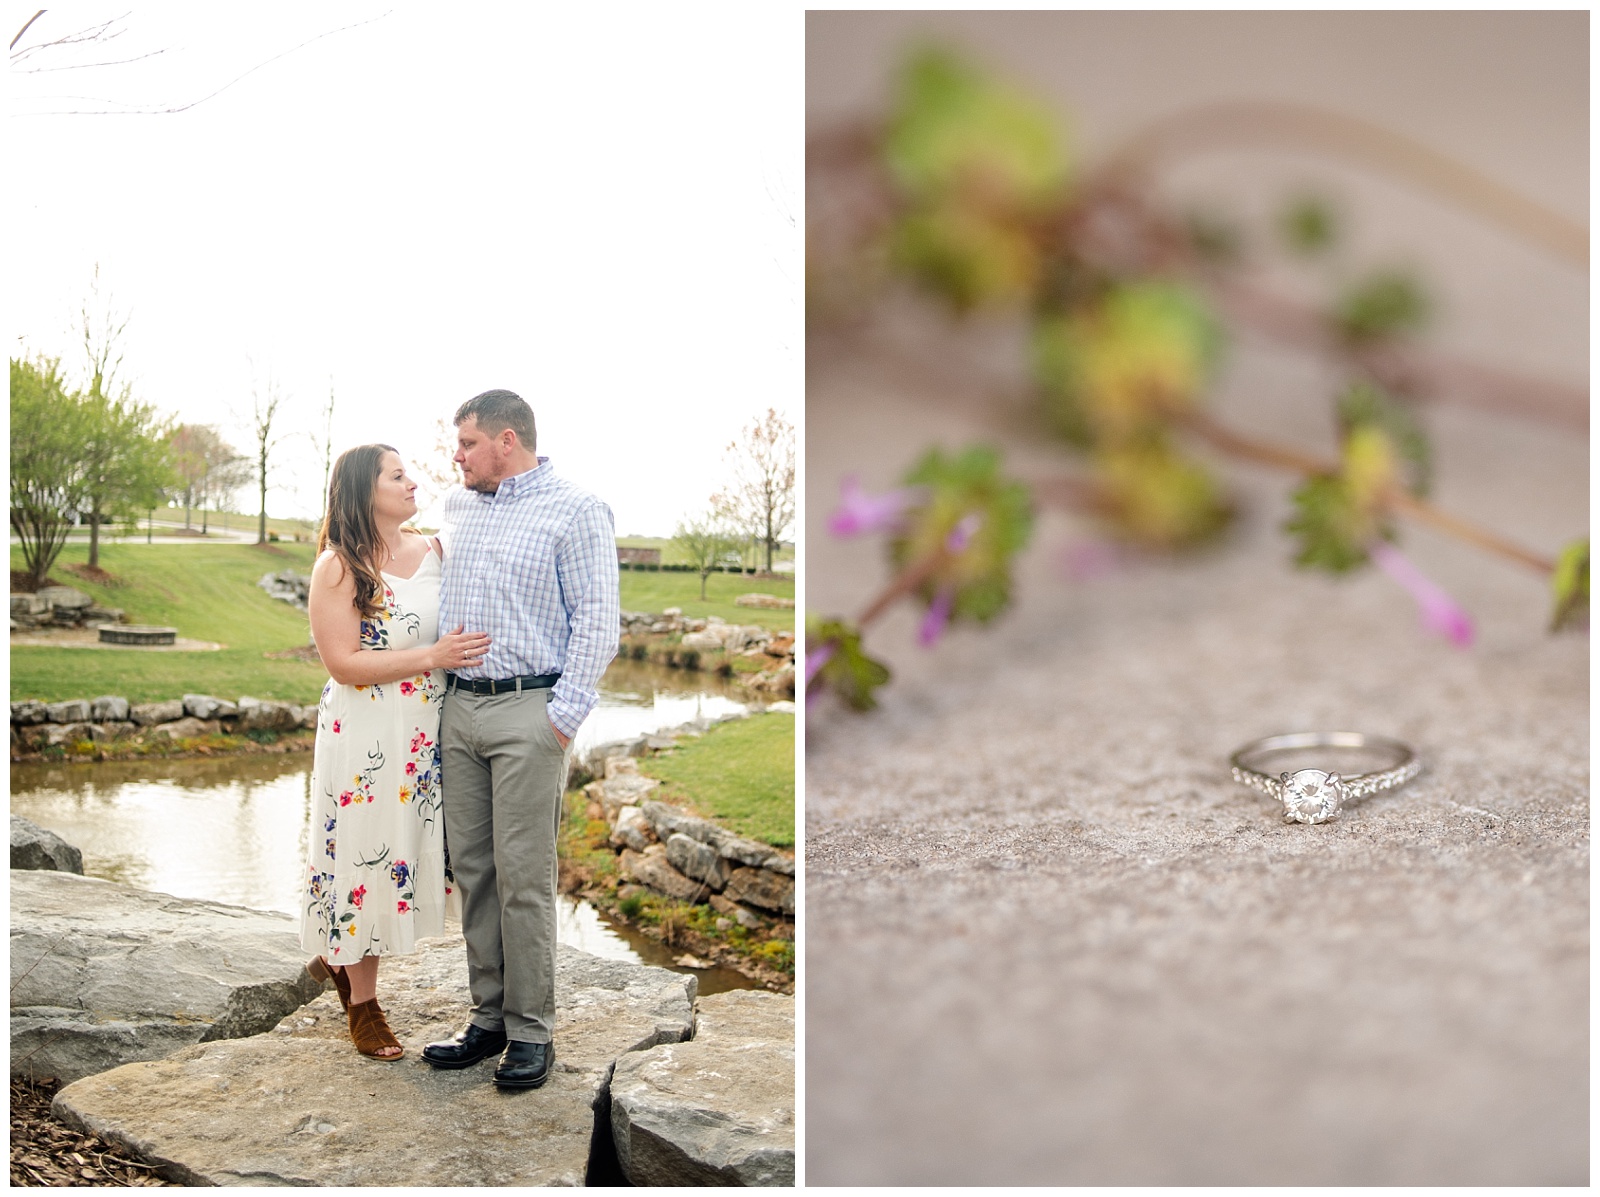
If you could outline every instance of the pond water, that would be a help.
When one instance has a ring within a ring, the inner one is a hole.
[[[62,764],[12,764],[10,810],[60,834],[83,852],[86,874],[161,892],[298,915],[311,798],[309,754]],[[579,731],[579,750],[742,708],[731,688],[715,679],[632,662],[617,662],[607,674],[600,705]],[[732,969],[687,970],[671,963],[677,952],[626,925],[615,923],[586,902],[562,897],[558,920],[559,941],[595,955],[630,960],[696,973],[702,994],[754,985]]]

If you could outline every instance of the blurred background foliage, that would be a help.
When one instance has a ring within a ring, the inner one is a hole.
[[[1417,405],[1427,377],[1403,356],[1436,308],[1423,280],[1400,264],[1346,261],[1348,216],[1327,196],[1303,191],[1285,197],[1267,228],[1252,230],[1223,212],[1168,210],[1141,173],[1140,157],[1155,139],[1138,139],[1093,171],[1075,159],[1069,128],[1044,102],[946,46],[929,45],[905,58],[882,125],[812,148],[815,167],[848,177],[851,200],[808,229],[807,312],[813,324],[840,320],[903,282],[957,314],[1004,313],[1027,323],[1030,369],[1040,417],[1078,464],[1059,494],[1097,520],[1106,538],[1139,551],[1169,552],[1203,546],[1225,532],[1239,509],[1217,455],[1275,464],[1298,474],[1287,501],[1293,565],[1341,573],[1365,566],[1379,543],[1392,563],[1401,516],[1417,519],[1549,577],[1555,629],[1587,627],[1587,537],[1552,561],[1427,505],[1433,453]],[[861,650],[860,632],[891,602],[908,596],[925,605],[931,621],[992,619],[1010,597],[1010,559],[1027,541],[1029,509],[1042,498],[1003,476],[995,452],[979,447],[951,456],[932,451],[903,476],[903,485],[925,497],[884,524],[893,579],[855,622],[829,617],[808,624],[811,651],[831,654],[818,676],[854,706],[865,707],[888,673]],[[1267,253],[1312,271],[1323,293],[1315,311],[1273,313],[1337,351],[1348,383],[1328,400],[1337,449],[1325,462],[1220,426],[1207,413],[1208,394],[1224,356],[1241,294],[1237,267]],[[1406,564],[1386,571],[1413,590],[1426,614],[1440,596]],[[956,551],[947,543],[953,528],[976,516],[977,533]],[[1456,643],[1470,641],[1470,620],[1456,612],[1450,621]]]

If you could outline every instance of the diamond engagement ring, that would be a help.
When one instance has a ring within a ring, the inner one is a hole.
[[[1362,798],[1403,785],[1421,772],[1422,764],[1411,747],[1392,739],[1352,732],[1296,733],[1267,737],[1245,745],[1230,756],[1233,779],[1283,803],[1286,822],[1319,823],[1333,819],[1342,807]],[[1310,767],[1273,774],[1261,770],[1267,757],[1322,749],[1354,750],[1362,761],[1376,759],[1382,762],[1377,771],[1343,775]]]

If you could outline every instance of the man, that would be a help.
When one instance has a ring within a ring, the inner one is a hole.
[[[548,458],[537,456],[533,412],[520,396],[492,389],[463,404],[455,414],[463,487],[448,497],[440,629],[463,626],[490,635],[489,652],[479,664],[448,675],[440,732],[448,855],[462,900],[472,1008],[465,1031],[425,1048],[423,1058],[439,1069],[465,1068],[503,1051],[493,1081],[503,1089],[537,1088],[546,1081],[553,1059],[557,875],[556,848],[569,745],[598,699],[597,682],[617,650],[619,627],[618,570],[612,514],[606,504],[554,473]]]

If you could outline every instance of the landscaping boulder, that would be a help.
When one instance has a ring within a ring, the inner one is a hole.
[[[11,593],[10,598],[10,613],[12,618],[26,620],[47,614],[49,610],[49,604],[41,595],[30,593]]]
[[[182,700],[185,714],[197,719],[206,720],[217,718],[227,705],[221,700],[209,695],[185,694]]]
[[[81,875],[83,871],[81,851],[50,830],[42,828],[23,817],[13,814],[10,818],[11,851],[10,866],[12,870],[35,870],[56,871]]]
[[[624,806],[619,812],[610,836],[611,843],[616,846],[630,848],[638,852],[642,852],[658,840],[649,822],[637,806]]]
[[[704,631],[687,633],[683,637],[681,641],[681,647],[687,650],[702,651],[721,651],[724,646],[720,638],[708,629]]]
[[[191,717],[186,717],[169,723],[163,723],[151,729],[151,735],[161,735],[173,739],[193,738],[220,733],[221,729],[220,721],[213,719],[207,720]]]
[[[316,995],[320,986],[306,975],[294,921],[289,915],[186,899],[63,872],[11,872],[11,1073],[72,1080],[135,1060],[156,1059],[193,1043],[258,1034]]]
[[[641,796],[658,787],[660,781],[632,772],[618,774],[606,780],[591,783],[585,790],[589,797],[600,803],[608,820],[615,818],[624,806],[639,806]]]
[[[737,990],[700,999],[695,1039],[628,1055],[618,1061],[611,1083],[611,1126],[619,1163],[628,1180],[636,1186],[795,1185],[794,997],[753,990]]]
[[[88,721],[91,717],[91,708],[88,701],[79,699],[47,704],[46,708],[48,721],[57,724],[68,724]]]
[[[767,910],[791,915],[795,913],[795,883],[793,878],[764,868],[741,867],[733,870],[724,891],[730,898]]]
[[[245,731],[265,731],[282,732],[292,730],[298,726],[300,720],[288,704],[261,700],[246,696],[238,701],[239,729]]]
[[[88,594],[71,587],[54,586],[43,588],[36,592],[36,598],[55,611],[73,613],[73,616],[90,608],[94,601]]]
[[[673,834],[665,842],[667,858],[672,865],[687,877],[703,881],[713,889],[720,891],[726,885],[731,871],[729,866],[712,846],[681,834]]]
[[[755,929],[767,925],[767,920],[753,910],[736,902],[722,894],[713,894],[709,900],[710,905],[721,914],[727,915],[745,929]]]
[[[762,593],[750,593],[735,597],[734,604],[744,607],[776,609],[795,609],[795,600]]]
[[[684,875],[671,864],[663,852],[641,852],[626,848],[620,853],[619,866],[624,875],[667,896],[690,902],[705,901],[709,891],[707,886]]]
[[[101,723],[109,721],[128,722],[130,715],[130,705],[125,698],[114,696],[101,696],[90,701],[90,717],[94,722]]]
[[[72,723],[50,723],[41,726],[42,738],[35,742],[47,746],[56,747],[88,742],[94,742],[94,725],[86,722],[74,722]]]
[[[502,1093],[489,1082],[496,1059],[459,1071],[434,1071],[420,1059],[422,1046],[460,1030],[470,1003],[464,945],[458,936],[420,942],[416,954],[386,959],[379,984],[384,1010],[407,1054],[395,1063],[377,1063],[354,1052],[335,994],[327,992],[265,1035],[193,1046],[161,1061],[134,1064],[79,1081],[58,1093],[53,1110],[71,1125],[92,1130],[150,1160],[163,1161],[166,1178],[193,1185],[436,1186],[572,1186],[584,1184],[607,1082],[617,1059],[692,1035],[696,981],[688,975],[623,961],[599,959],[557,944],[555,1058],[549,1081],[535,1093]]]
[[[128,716],[134,724],[141,726],[151,726],[174,722],[184,717],[185,710],[184,701],[175,699],[159,702],[134,704],[131,708]]]
[[[689,814],[679,808],[661,802],[647,801],[640,804],[643,812],[664,842],[674,834],[681,834],[711,846],[722,856],[743,865],[767,869],[794,876],[794,858],[768,845],[741,837],[709,821]]]
[[[48,718],[48,712],[45,704],[35,701],[11,702],[11,722],[15,725],[34,725],[46,722]]]

